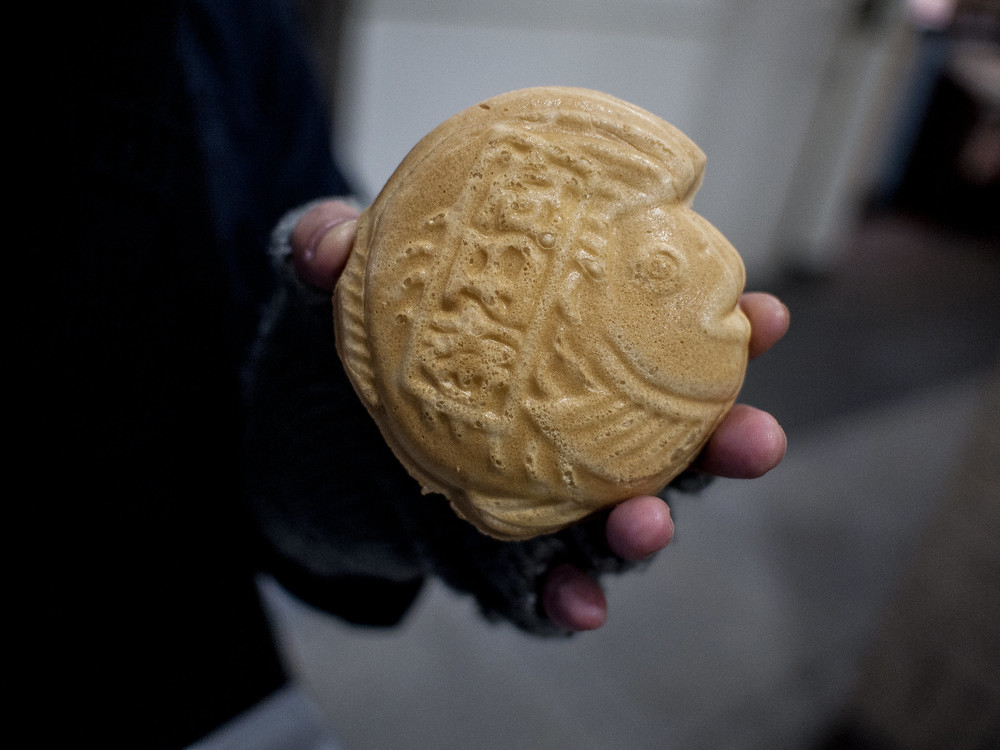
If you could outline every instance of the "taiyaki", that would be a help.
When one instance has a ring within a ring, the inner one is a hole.
[[[348,375],[396,456],[427,492],[444,494],[458,514],[488,535],[511,541],[553,532],[637,494],[657,493],[691,463],[733,404],[745,375],[750,327],[738,304],[746,276],[740,255],[722,234],[690,207],[704,171],[705,155],[687,136],[657,116],[607,94],[580,88],[543,87],[513,91],[476,104],[443,122],[413,147],[360,219],[353,251],[333,295],[336,347]]]

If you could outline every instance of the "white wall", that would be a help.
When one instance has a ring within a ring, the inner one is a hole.
[[[645,107],[683,129],[709,155],[706,179],[694,206],[728,236],[744,257],[751,284],[766,284],[787,256],[789,240],[827,244],[837,227],[811,233],[801,225],[824,200],[829,205],[830,181],[795,179],[804,157],[810,170],[832,170],[830,164],[819,164],[809,137],[844,139],[844,128],[829,127],[829,111],[817,131],[816,114],[830,85],[851,20],[852,4],[841,0],[622,0],[551,0],[547,2],[468,0],[430,0],[403,4],[384,0],[359,0],[347,5],[336,88],[338,155],[365,199],[372,199],[403,156],[427,132],[450,115],[485,98],[511,89],[536,85],[576,85],[602,90]],[[822,152],[839,164],[852,155],[841,143]],[[812,263],[822,263],[822,250],[807,248]],[[860,86],[857,74],[843,86]],[[879,37],[869,37],[869,45],[880,45]],[[844,118],[860,116],[845,108]]]

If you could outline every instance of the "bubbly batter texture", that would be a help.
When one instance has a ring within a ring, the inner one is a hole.
[[[693,460],[735,400],[745,373],[750,325],[737,304],[746,279],[739,254],[718,231],[689,207],[704,170],[704,154],[676,128],[640,108],[596,91],[546,86],[504,94],[467,109],[438,126],[409,153],[360,220],[355,247],[333,297],[338,352],[352,382],[398,458],[427,491],[445,494],[457,512],[485,533],[503,539],[522,539],[558,530],[602,508],[639,494],[658,492]]]

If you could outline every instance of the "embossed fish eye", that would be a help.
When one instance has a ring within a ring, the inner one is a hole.
[[[634,266],[634,279],[637,283],[651,291],[665,292],[673,289],[680,280],[682,264],[679,254],[672,246],[664,242],[656,242],[642,248],[639,253]]]

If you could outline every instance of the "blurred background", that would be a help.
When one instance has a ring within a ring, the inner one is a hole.
[[[300,2],[334,114],[336,154],[365,203],[373,198],[407,150],[444,118],[489,96],[528,85],[573,85],[600,89],[648,109],[680,127],[708,154],[708,170],[694,207],[727,234],[746,260],[749,287],[777,292],[792,309],[792,330],[770,355],[751,365],[742,400],[775,413],[790,436],[787,458],[775,472],[753,482],[717,481],[700,496],[675,501],[676,540],[642,572],[607,582],[611,618],[602,630],[563,641],[540,641],[480,620],[471,603],[434,584],[400,627],[387,632],[354,628],[309,610],[263,582],[286,660],[339,747],[348,750],[383,748],[680,748],[1000,748],[1000,369],[1000,47],[1000,2],[856,0],[547,0],[467,0]]]

